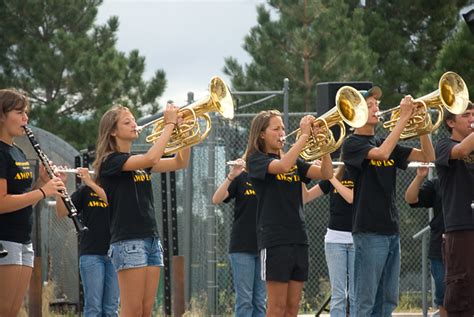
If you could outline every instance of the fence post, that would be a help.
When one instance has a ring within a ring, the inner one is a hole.
[[[192,212],[193,204],[192,206],[193,192],[193,151],[191,150],[189,167],[183,170],[184,176],[184,185],[185,189],[184,194],[185,195],[184,202],[184,251],[185,273],[185,307],[190,307],[191,295],[192,291],[191,290],[192,273],[191,269],[193,241],[192,236]],[[188,92],[187,99],[187,103],[190,104],[194,101],[194,92]]]
[[[215,207],[211,202],[211,194],[214,190],[215,178],[215,129],[211,129],[208,140],[208,166],[207,189],[208,196],[207,203],[207,221],[208,239],[207,262],[207,283],[208,305],[208,311],[210,316],[216,316],[217,300],[216,291],[217,293],[216,267],[217,260],[216,259],[216,241],[217,235],[215,213]],[[215,115],[211,113],[211,120],[215,122]]]

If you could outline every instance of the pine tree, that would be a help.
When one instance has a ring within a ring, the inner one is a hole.
[[[316,0],[312,1],[306,0],[291,1],[277,0],[268,0],[268,6],[262,5],[257,7],[258,23],[245,38],[244,48],[253,59],[249,65],[241,66],[235,58],[229,57],[225,60],[225,73],[231,76],[234,90],[275,90],[282,86],[283,78],[290,78],[290,111],[315,111],[315,87],[318,82],[365,80],[370,77],[375,66],[376,55],[369,50],[367,39],[362,35],[363,25],[361,8],[354,5],[355,0],[348,3],[342,0],[326,1]],[[271,103],[266,103],[262,108],[267,109]]]
[[[102,113],[113,104],[118,103],[129,106],[137,115],[157,108],[156,98],[162,94],[166,84],[165,73],[161,70],[156,71],[155,76],[148,82],[142,79],[146,60],[135,50],[126,55],[115,48],[119,22],[117,17],[112,17],[103,25],[94,25],[98,7],[103,0],[82,0],[74,1],[62,0],[20,1],[6,0],[0,2],[0,86],[17,88],[26,92],[30,98],[32,123],[56,134],[79,148],[95,143],[98,121]]]

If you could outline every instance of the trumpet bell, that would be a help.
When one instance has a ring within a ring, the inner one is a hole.
[[[438,85],[438,89],[413,101],[419,105],[401,133],[400,139],[404,140],[430,133],[438,129],[442,122],[445,109],[454,114],[461,114],[466,111],[469,100],[469,94],[467,86],[461,76],[454,72],[449,71],[443,74],[440,79]],[[386,113],[391,113],[389,121],[384,122],[383,127],[392,132],[400,116],[399,106],[382,112],[378,115],[381,116]],[[429,111],[431,109],[437,113],[437,117],[434,122]]]
[[[334,152],[342,145],[346,132],[345,123],[354,128],[359,128],[366,124],[368,117],[368,108],[364,98],[355,88],[348,86],[343,86],[336,92],[336,106],[321,116],[317,118],[313,124],[319,126],[321,130],[316,134],[312,134],[300,154],[300,157],[307,161],[313,161],[327,154]],[[337,125],[340,127],[340,132],[339,139],[336,141],[330,128]],[[299,128],[296,137],[297,140],[300,134]]]

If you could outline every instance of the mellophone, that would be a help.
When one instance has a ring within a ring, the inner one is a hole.
[[[32,130],[28,126],[23,126],[26,134],[29,140],[37,154],[41,162],[45,168],[51,180],[55,175],[54,171],[49,162],[50,162],[48,158],[41,149],[33,134]],[[68,211],[68,215],[73,221],[75,228],[77,233],[79,233],[89,229],[81,223],[77,216],[77,210],[72,201],[66,189],[61,191],[61,198],[65,205]]]

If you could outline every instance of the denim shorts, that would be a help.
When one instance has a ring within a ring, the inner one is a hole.
[[[138,239],[119,241],[111,244],[109,249],[108,254],[111,259],[116,271],[119,271],[125,269],[136,268],[150,266],[163,266],[163,251],[159,237],[149,237],[151,238]]]
[[[8,255],[0,259],[0,265],[21,265],[31,267],[33,267],[34,258],[34,254],[33,247],[32,243],[24,244],[10,241],[0,240],[5,250],[8,251]]]

